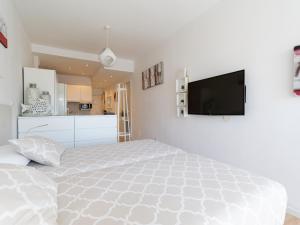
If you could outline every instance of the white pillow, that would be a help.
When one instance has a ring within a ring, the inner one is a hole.
[[[0,224],[11,225],[16,225],[14,224],[23,225],[56,225],[57,217],[57,184],[45,175],[33,168],[27,167],[4,164],[0,165]]]
[[[5,146],[0,146],[0,164],[10,164],[26,166],[29,162],[30,160],[25,157],[16,151],[17,147],[13,145],[3,145]]]
[[[9,142],[17,146],[17,151],[29,159],[30,159],[41,164],[52,166],[59,166],[60,164],[60,158],[62,153],[64,152],[65,148],[62,144],[57,143],[47,138],[38,136],[30,136],[19,139],[17,139],[9,140]]]

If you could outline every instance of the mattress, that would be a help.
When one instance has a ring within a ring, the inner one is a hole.
[[[62,177],[55,178],[58,184],[58,197],[59,213],[58,224],[63,225],[162,225],[283,225],[287,201],[286,191],[282,185],[263,177],[254,175],[246,171],[209,159],[194,154],[178,153],[124,165],[95,170]]]
[[[73,149],[69,149],[64,152],[61,159],[61,165],[58,167],[46,166],[35,163],[30,163],[29,166],[33,166],[40,171],[53,178],[57,177],[70,175],[94,170],[107,168],[115,166],[119,166],[141,161],[147,160],[159,157],[181,153],[184,152],[180,149],[154,140],[141,140],[123,143],[106,145],[99,145],[92,147],[79,148],[75,150]]]

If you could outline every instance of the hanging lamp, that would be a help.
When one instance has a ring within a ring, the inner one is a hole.
[[[108,25],[107,24],[104,28],[106,33],[106,46],[99,55],[100,62],[101,62],[103,66],[108,67],[109,67],[113,66],[116,61],[117,58],[113,51],[109,48],[109,38],[111,27]]]

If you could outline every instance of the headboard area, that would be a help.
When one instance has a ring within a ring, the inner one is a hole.
[[[10,139],[12,134],[12,108],[10,105],[6,105],[0,104],[0,145],[6,144],[8,139]]]

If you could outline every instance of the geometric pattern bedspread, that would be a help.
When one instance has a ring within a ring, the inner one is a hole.
[[[253,175],[248,172],[193,154],[179,153],[174,155],[170,155],[125,165],[90,171],[85,173],[80,173],[69,176],[54,178],[58,183],[59,225],[191,225],[283,225],[287,200],[286,192],[283,186],[271,180],[258,176]]]
[[[46,166],[35,163],[30,163],[29,166],[32,166],[52,178],[70,175],[89,171],[123,165],[159,157],[181,153],[183,152],[181,149],[156,141],[148,139],[149,140],[141,140],[123,143],[106,145],[98,145],[98,146],[74,149],[69,149],[64,152],[61,159],[61,165],[58,167]]]

